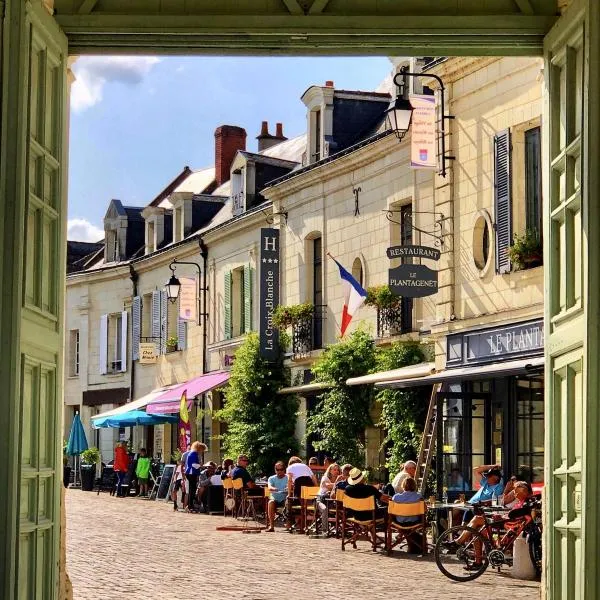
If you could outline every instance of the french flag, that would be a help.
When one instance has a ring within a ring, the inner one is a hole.
[[[339,268],[340,274],[344,288],[344,304],[341,323],[341,336],[343,337],[348,326],[354,314],[366,300],[367,293],[351,274],[332,256],[327,254],[332,258]]]

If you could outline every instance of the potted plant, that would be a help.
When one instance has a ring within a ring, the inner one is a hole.
[[[178,345],[178,340],[176,336],[171,336],[166,340],[166,344],[167,350],[168,352],[172,352],[177,351]]]
[[[311,320],[314,312],[314,305],[311,303],[304,303],[293,305],[276,307],[272,314],[272,323],[277,329],[284,330],[303,321]]]
[[[66,454],[68,442],[64,439],[63,446],[63,484],[66,489],[70,483],[71,470],[71,466],[69,464],[69,458],[67,454]]]
[[[383,285],[367,287],[367,296],[365,300],[365,305],[372,306],[380,310],[382,309],[395,308],[399,306],[401,302],[401,297],[393,294],[387,283]]]
[[[91,491],[93,490],[96,473],[96,465],[100,460],[101,456],[98,448],[94,447],[91,447],[81,453],[81,483],[83,491]]]
[[[515,270],[522,270],[539,266],[543,263],[542,246],[538,232],[534,229],[527,229],[523,235],[514,234],[512,245],[508,247],[506,251],[511,263],[515,266]]]

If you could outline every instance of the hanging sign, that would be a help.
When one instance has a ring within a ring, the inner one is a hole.
[[[419,265],[405,264],[395,268],[389,269],[389,280],[388,284],[392,293],[403,297],[414,298],[423,297],[437,293],[438,289],[438,272],[424,265]]]
[[[440,259],[441,254],[440,250],[430,247],[411,245],[404,245],[402,246],[395,246],[387,248],[386,252],[389,259],[400,258],[422,258],[436,261]]]
[[[269,361],[277,360],[279,353],[279,333],[272,323],[272,312],[279,304],[279,230],[272,228],[262,228],[260,236],[260,286],[259,309],[259,353],[262,358]]]
[[[139,345],[139,363],[144,364],[151,364],[156,363],[157,356],[156,349],[156,343],[152,342],[141,342]]]
[[[179,279],[181,284],[179,296],[179,316],[180,320],[191,321],[195,321],[197,318],[196,312],[197,302],[196,292],[197,294],[197,286],[195,278],[183,277]]]
[[[435,96],[429,95],[413,95],[409,95],[409,100],[413,109],[412,113],[411,128],[411,167],[419,169],[433,169],[437,168],[436,133],[436,100]]]

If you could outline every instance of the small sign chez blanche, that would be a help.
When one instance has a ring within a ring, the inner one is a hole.
[[[151,364],[156,363],[157,356],[156,355],[156,344],[153,342],[143,342],[139,344],[139,363],[144,364]]]
[[[279,333],[272,323],[272,312],[279,304],[279,277],[280,273],[279,266],[279,230],[272,228],[262,228],[260,235],[260,263],[259,330],[259,353],[262,358],[268,361],[276,361],[279,354]]]
[[[402,258],[422,258],[436,261],[440,259],[441,254],[440,250],[434,248],[414,245],[404,245],[402,246],[394,246],[387,248],[386,252],[389,259]]]
[[[392,293],[403,297],[414,298],[423,297],[437,293],[438,289],[438,272],[431,269],[424,265],[419,265],[405,264],[395,268],[389,269],[389,287]]]

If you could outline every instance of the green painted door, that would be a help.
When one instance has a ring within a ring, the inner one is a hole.
[[[8,0],[5,4],[4,34],[2,38],[2,134],[0,225],[0,338],[4,341],[0,366],[2,389],[0,420],[0,596],[4,599],[52,599],[58,597],[58,581],[60,510],[62,391],[63,301],[65,277],[67,79],[67,40],[40,1]]]
[[[546,377],[548,426],[546,431],[545,582],[548,599],[597,599],[600,594],[597,572],[597,558],[600,551],[598,524],[598,501],[600,486],[598,463],[600,422],[598,409],[600,338],[600,204],[598,158],[600,151],[599,79],[600,75],[600,3],[596,0],[575,0],[545,39],[545,56],[546,108],[544,133],[547,195],[544,237],[546,296]]]

